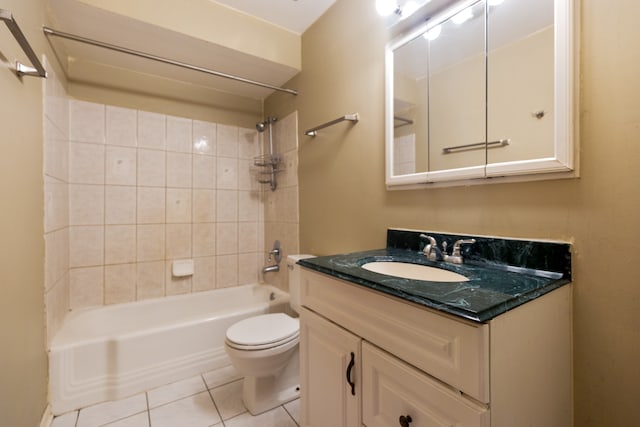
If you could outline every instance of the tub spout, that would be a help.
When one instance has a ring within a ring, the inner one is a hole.
[[[265,266],[262,270],[263,273],[276,272],[280,271],[279,270],[279,265],[272,265],[268,266]]]

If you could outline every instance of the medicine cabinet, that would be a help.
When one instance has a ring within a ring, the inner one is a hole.
[[[389,189],[406,189],[487,182],[486,178],[515,181],[576,177],[576,96],[578,13],[576,0],[464,0],[429,18],[425,23],[393,40],[386,46],[386,184]]]

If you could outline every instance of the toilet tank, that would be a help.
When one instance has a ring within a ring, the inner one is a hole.
[[[298,260],[315,257],[314,255],[302,254],[298,254],[296,255],[289,255],[287,258],[288,280],[291,308],[297,313],[299,313],[300,307],[300,273],[301,267],[296,264]]]

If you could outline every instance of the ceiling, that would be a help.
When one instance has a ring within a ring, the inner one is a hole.
[[[300,72],[300,66],[267,55],[285,47],[277,40],[252,40],[252,34],[239,28],[237,37],[229,37],[231,44],[213,39],[202,38],[145,19],[146,13],[142,18],[116,13],[101,7],[108,4],[93,0],[47,0],[52,15],[53,29],[106,43],[267,84],[280,87]],[[229,108],[225,106],[253,111],[261,109],[261,104],[274,90],[144,59],[56,37],[49,37],[57,56],[63,61],[69,81],[186,100]],[[229,16],[246,16],[245,22],[263,22],[275,31],[261,34],[283,33],[286,40],[299,40],[285,48],[299,57],[300,35],[321,16],[337,0],[199,0],[196,4],[203,5],[209,2],[216,6],[218,23],[223,15],[220,10],[229,10]],[[170,11],[164,14],[206,30],[208,18],[204,16],[190,18],[183,7],[180,13],[171,13],[169,5],[180,1],[176,0],[162,6]],[[232,45],[237,41],[264,47],[257,54]]]
[[[229,7],[266,21],[291,31],[297,34],[302,34],[308,28],[330,7],[334,4],[336,0],[229,0],[209,0],[215,3],[223,4]]]

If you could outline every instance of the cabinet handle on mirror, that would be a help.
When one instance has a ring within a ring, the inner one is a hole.
[[[355,355],[352,351],[350,354],[351,355],[351,359],[348,365],[346,372],[346,378],[347,382],[351,387],[351,394],[355,396],[355,382],[352,381],[351,376],[352,370],[354,366],[355,362]]]
[[[412,419],[410,415],[405,416],[403,415],[399,417],[399,422],[401,427],[409,427],[409,426],[412,421]]]

